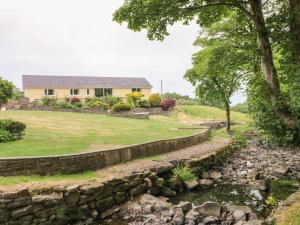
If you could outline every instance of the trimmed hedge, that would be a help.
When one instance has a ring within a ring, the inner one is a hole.
[[[26,128],[26,125],[20,122],[15,121],[8,119],[4,119],[0,120],[0,143],[9,142],[19,140],[24,136],[24,132]]]
[[[150,95],[148,100],[151,107],[159,107],[161,104],[161,96],[158,94],[152,94]]]
[[[129,103],[125,102],[120,102],[112,106],[112,111],[117,112],[121,112],[130,111],[131,109],[131,107]]]

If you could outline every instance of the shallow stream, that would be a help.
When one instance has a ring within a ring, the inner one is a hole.
[[[249,187],[245,186],[228,184],[229,183],[222,183],[215,186],[215,187],[204,189],[200,187],[190,191],[183,192],[179,194],[175,197],[169,200],[171,203],[176,204],[182,201],[187,201],[192,202],[195,206],[200,205],[207,201],[212,201],[217,202],[223,205],[232,205],[249,206],[259,217],[263,219],[267,217],[272,211],[276,206],[277,202],[286,199],[290,195],[298,190],[299,190],[299,184],[296,180],[286,179],[279,180],[270,182],[270,189],[268,194],[264,196],[257,190],[254,190]],[[132,221],[126,221],[121,218],[117,216],[105,224],[110,225],[128,225]]]

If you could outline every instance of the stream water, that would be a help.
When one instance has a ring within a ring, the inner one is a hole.
[[[244,205],[248,206],[260,217],[265,217],[269,214],[272,209],[272,206],[265,204],[265,197],[261,195],[258,190],[251,190],[250,188],[243,186],[223,183],[208,189],[198,188],[192,191],[180,193],[179,195],[172,199],[172,203],[177,204],[181,201],[188,201],[194,203],[195,206],[203,204],[205,202],[210,201],[217,202],[223,205]]]
[[[276,205],[276,202],[286,199],[290,195],[298,190],[299,190],[299,182],[295,180],[289,179],[281,179],[283,180],[272,181],[270,184],[270,189],[268,194],[264,196],[257,190],[254,190],[249,187],[245,186],[238,185],[234,185],[227,183],[221,183],[214,187],[210,188],[204,189],[200,187],[190,191],[183,192],[179,194],[175,197],[169,200],[172,204],[177,204],[181,201],[187,201],[192,202],[195,206],[200,205],[207,201],[212,201],[217,202],[223,205],[232,205],[249,206],[259,217],[263,219],[267,217],[272,211]],[[124,220],[120,217],[117,216],[110,221],[103,224],[110,225],[127,225],[133,221],[128,221]],[[274,204],[266,204],[266,199],[271,196],[272,196]]]

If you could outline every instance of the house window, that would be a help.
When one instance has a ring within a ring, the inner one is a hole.
[[[44,89],[44,95],[47,96],[54,96],[54,92],[55,94],[54,89]]]
[[[70,95],[73,96],[78,96],[79,94],[79,89],[70,89]]]
[[[105,88],[104,91],[104,96],[112,95],[112,89],[110,88]]]
[[[98,97],[104,97],[110,95],[112,95],[112,88],[96,88],[95,91],[95,96]]]
[[[141,92],[142,91],[141,88],[132,88],[132,92]]]
[[[89,97],[90,93],[90,89],[87,89],[87,94]]]

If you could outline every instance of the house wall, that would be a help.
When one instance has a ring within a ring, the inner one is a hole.
[[[39,100],[43,98],[44,96],[44,89],[24,89],[24,95],[30,99],[30,101]],[[62,99],[68,97],[72,97],[70,94],[70,90],[69,88],[67,89],[54,89],[55,91],[55,98]],[[132,90],[130,89],[121,89],[115,88],[117,89],[113,89],[113,95],[116,96],[125,98],[127,96],[125,95],[132,92]],[[90,88],[90,95],[87,95],[87,89],[80,89],[80,94],[77,96],[75,97],[86,99],[84,98],[96,96],[95,95],[94,90],[94,88]],[[142,91],[145,96],[145,98],[148,98],[151,93],[151,89],[149,88],[147,89],[142,89]]]

